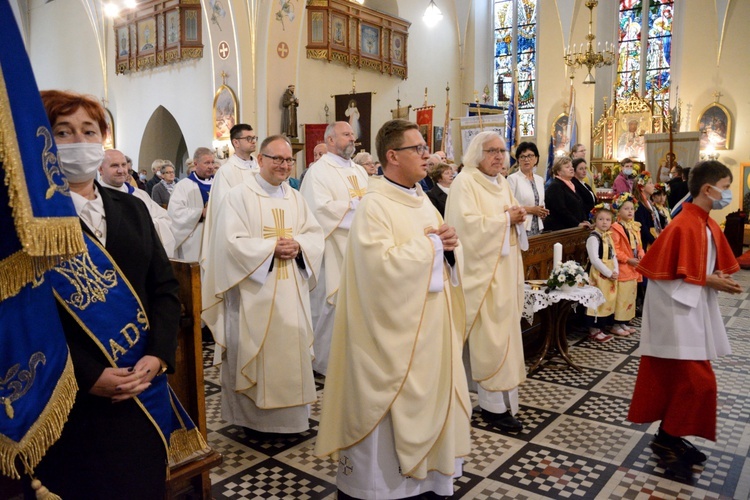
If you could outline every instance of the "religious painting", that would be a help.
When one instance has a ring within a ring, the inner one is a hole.
[[[314,160],[314,148],[319,144],[325,143],[324,134],[328,124],[324,123],[322,124],[304,124],[303,127],[304,131],[305,153],[305,167],[309,167]]]
[[[560,151],[569,152],[570,150],[570,139],[568,136],[568,127],[569,115],[566,113],[562,113],[554,120],[551,130],[551,134],[553,141],[553,150],[556,152]]]
[[[372,93],[364,93],[344,94],[335,96],[335,117],[336,121],[344,121],[349,123],[355,135],[356,147],[356,151],[364,151],[372,153],[371,146],[371,129],[370,129]]]
[[[442,146],[443,137],[444,131],[444,127],[439,126],[435,126],[433,129],[433,147],[432,152],[440,150]]]
[[[199,12],[196,10],[185,11],[185,39],[188,41],[198,41],[198,16]]]
[[[739,168],[740,168],[740,206],[741,210],[747,213],[750,209],[750,163],[741,163]]]
[[[138,35],[137,39],[138,41],[139,53],[154,51],[156,42],[156,30],[155,19],[151,18],[152,19],[147,19],[138,23]]]
[[[104,140],[103,146],[105,150],[112,149],[116,148],[115,139],[115,129],[113,116],[111,112],[108,108],[104,108],[105,121],[106,121],[108,130]]]
[[[380,56],[380,30],[376,27],[362,23],[361,26],[361,31],[360,44],[361,52],[366,56]]]
[[[331,15],[331,21],[332,25],[331,32],[332,43],[334,43],[342,46],[346,46],[346,19],[343,17],[335,15]]]
[[[404,35],[400,33],[393,33],[392,38],[392,57],[394,61],[400,63],[404,64],[404,52],[405,44]]]
[[[616,125],[616,140],[617,154],[616,159],[621,160],[625,158],[629,158],[641,162],[645,160],[645,143],[644,134],[651,132],[651,116],[650,112],[641,112],[621,115]]]
[[[117,47],[118,57],[125,57],[129,56],[130,52],[129,45],[129,31],[127,27],[122,27],[117,30]]]
[[[236,96],[230,87],[222,85],[215,94],[213,106],[214,136],[214,140],[230,140],[230,130],[238,121],[238,104]]]
[[[715,150],[726,150],[731,149],[731,133],[732,121],[731,116],[727,108],[718,103],[713,103],[703,110],[700,114],[698,120],[698,129],[700,133],[700,149],[704,150],[712,148]]]
[[[311,15],[311,41],[317,43],[324,43],[324,16],[322,12],[313,12]]]
[[[171,45],[175,44],[179,42],[179,11],[173,10],[166,14],[166,20],[167,32],[166,39],[167,45]]]
[[[433,137],[432,138],[433,130],[433,116],[434,106],[427,106],[429,107],[417,108],[416,111],[416,122],[419,127],[419,130],[422,135],[425,142],[428,146],[430,151],[432,151]]]

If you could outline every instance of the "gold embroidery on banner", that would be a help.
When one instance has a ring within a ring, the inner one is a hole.
[[[62,174],[58,158],[50,151],[53,145],[51,132],[45,126],[40,126],[37,130],[36,137],[44,136],[44,147],[42,153],[42,167],[50,186],[46,191],[45,198],[49,199],[57,192],[66,196],[70,196],[68,180]],[[60,183],[56,182],[56,179],[59,179]]]
[[[12,391],[10,395],[0,398],[5,408],[6,414],[10,419],[14,419],[14,410],[11,404],[25,395],[32,388],[36,375],[36,368],[39,363],[46,365],[46,356],[41,352],[35,352],[30,358],[28,362],[29,370],[20,370],[20,363],[12,366],[7,372],[4,378],[0,379],[0,389],[4,392],[8,390]]]
[[[359,187],[358,176],[352,175],[347,177],[347,178],[352,186],[353,187],[349,189],[349,193],[352,198],[362,198],[368,189]]]
[[[149,326],[147,317],[146,316],[145,311],[142,310],[144,309],[139,308],[136,313],[136,319],[139,324],[143,325],[143,329],[145,330],[149,330]]]
[[[284,210],[276,208],[277,209],[272,209],[274,219],[275,227],[263,226],[263,235],[264,239],[276,238],[277,240],[281,238],[292,238],[292,227],[284,227]],[[282,260],[276,259],[276,264],[278,267],[278,279],[286,279],[289,277],[288,270],[288,260]]]
[[[101,273],[87,253],[69,260],[54,269],[64,276],[76,290],[65,302],[80,310],[84,310],[91,304],[97,302],[106,302],[106,296],[109,290],[117,285],[117,272],[113,269]]]
[[[114,362],[118,362],[120,355],[123,355],[127,354],[127,350],[122,346],[117,343],[114,339],[109,339],[109,345],[111,353],[111,356]]]

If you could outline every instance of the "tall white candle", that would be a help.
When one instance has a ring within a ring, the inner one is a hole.
[[[554,267],[561,263],[562,259],[562,254],[563,248],[562,244],[558,242],[553,245],[553,267]]]

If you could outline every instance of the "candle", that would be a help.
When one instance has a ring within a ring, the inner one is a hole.
[[[558,242],[553,245],[553,268],[555,267],[562,262],[562,254],[563,248],[562,244]]]

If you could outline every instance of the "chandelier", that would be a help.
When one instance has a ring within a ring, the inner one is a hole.
[[[585,4],[590,12],[589,27],[586,44],[582,43],[578,46],[575,44],[569,45],[564,56],[564,61],[566,65],[574,68],[587,67],[588,74],[582,83],[587,84],[594,84],[595,80],[591,72],[592,68],[612,65],[615,57],[614,48],[614,44],[605,41],[604,51],[601,51],[601,43],[597,43],[597,50],[594,52],[594,42],[595,36],[592,32],[593,18],[593,10],[598,4],[598,0],[587,0]]]

